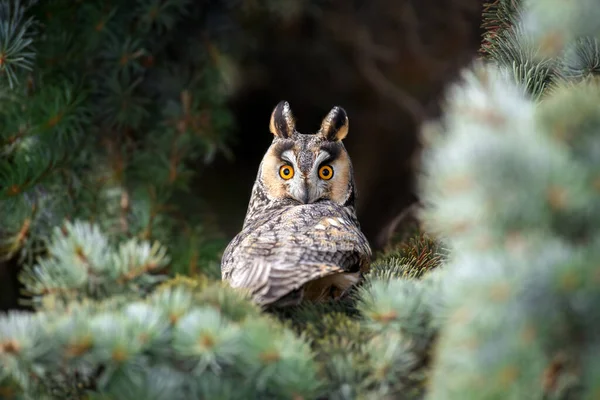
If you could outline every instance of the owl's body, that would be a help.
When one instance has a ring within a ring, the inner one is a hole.
[[[348,131],[348,120],[343,109],[335,107],[323,121],[321,128],[316,134],[298,134],[288,103],[282,101],[272,113],[270,128],[274,138],[260,165],[242,230],[226,248],[221,264],[222,276],[232,287],[245,288],[251,291],[256,302],[262,305],[281,305],[296,304],[303,300],[316,301],[340,296],[357,283],[370,264],[371,250],[367,240],[361,231],[355,212],[355,192],[352,165],[342,142]]]

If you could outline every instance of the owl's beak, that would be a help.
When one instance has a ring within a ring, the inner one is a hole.
[[[310,200],[310,192],[308,188],[308,186],[305,182],[305,185],[303,185],[303,189],[301,195],[301,200],[303,204],[308,204]]]
[[[310,203],[311,199],[311,194],[309,186],[308,179],[305,175],[303,178],[302,184],[300,186],[300,193],[297,194],[299,194],[298,199],[301,203],[306,204]]]
[[[294,199],[303,204],[310,204],[316,200],[317,194],[311,186],[309,182],[310,182],[310,178],[304,175],[301,179],[295,180],[291,184],[289,188],[289,192]]]

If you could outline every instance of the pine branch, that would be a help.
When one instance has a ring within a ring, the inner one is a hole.
[[[418,232],[416,235],[401,243],[395,248],[390,249],[380,256],[375,259],[368,274],[366,275],[367,279],[379,279],[383,280],[420,278],[425,274],[434,269],[442,265],[447,255],[447,251],[442,244],[432,238],[426,233]]]
[[[477,396],[490,397],[511,395],[517,397],[533,394],[537,397],[565,399],[583,389],[580,371],[580,357],[596,343],[595,327],[597,320],[589,321],[587,314],[598,300],[598,293],[591,283],[586,283],[595,269],[596,250],[579,250],[570,248],[559,241],[548,240],[532,248],[530,252],[516,256],[505,253],[491,253],[483,255],[463,254],[446,267],[448,271],[444,278],[445,316],[437,345],[436,363],[433,369],[429,398],[435,398],[441,394],[462,397],[478,386]],[[581,300],[579,309],[572,308],[575,297]],[[559,372],[551,373],[557,362],[561,363]],[[539,377],[549,375],[547,380],[540,381]],[[477,382],[487,383],[480,387]]]
[[[104,121],[103,125],[110,129],[123,130],[139,128],[144,118],[149,116],[148,105],[149,99],[140,93],[139,88],[142,82],[142,78],[132,78],[125,74],[121,76],[115,74],[110,77],[98,91],[102,113],[100,116]]]
[[[598,16],[593,5],[584,3],[555,4],[550,0],[526,0],[522,2],[514,0],[499,0],[485,4],[484,10],[484,21],[483,26],[486,30],[481,50],[486,59],[504,67],[511,69],[516,82],[523,87],[534,100],[538,100],[557,80],[578,79],[597,73],[600,58],[596,42],[600,28],[596,21]],[[590,12],[583,11],[587,7],[593,8]]]
[[[591,37],[584,37],[576,39],[573,43],[568,44],[559,69],[559,74],[563,80],[568,80],[572,81],[579,80],[594,76],[600,76],[600,46],[599,39]]]
[[[55,228],[54,233],[47,246],[49,256],[41,259],[34,265],[25,267],[21,277],[36,307],[43,307],[45,301],[44,297],[50,295],[54,305],[58,302],[66,303],[89,297],[100,299],[120,294],[133,293],[144,295],[161,277],[150,274],[163,269],[169,261],[164,248],[158,244],[139,243],[135,238],[125,242],[116,249],[112,249],[105,235],[96,227],[79,221],[72,223],[67,222],[62,228]]]
[[[533,240],[544,237],[549,234],[561,236],[566,240],[579,241],[581,232],[589,226],[587,199],[593,198],[593,189],[585,181],[582,166],[574,162],[561,144],[551,140],[536,123],[534,105],[511,80],[505,71],[492,66],[469,71],[465,76],[464,84],[451,92],[444,123],[447,135],[434,138],[425,154],[421,186],[428,209],[424,212],[426,225],[445,240],[453,250],[484,251],[499,245],[518,249],[525,234]],[[475,97],[483,100],[473,103]]]
[[[185,394],[224,396],[242,393],[247,396],[287,398],[294,397],[312,398],[321,385],[308,344],[274,319],[261,313],[246,294],[230,289],[219,283],[179,279],[162,285],[146,298],[132,297],[113,288],[113,297],[93,302],[86,295],[94,295],[94,289],[101,286],[101,275],[87,281],[88,288],[83,289],[80,298],[65,302],[58,296],[46,295],[44,311],[33,314],[14,312],[0,318],[0,362],[4,367],[0,376],[0,389],[4,392],[11,390],[31,396],[48,396],[50,391],[65,390],[64,378],[88,383],[84,393],[123,398],[172,398],[174,392]],[[140,243],[124,244],[119,253],[107,251],[107,243],[98,230],[84,224],[67,225],[68,237],[58,231],[47,258],[41,259],[36,278],[25,282],[33,293],[43,283],[62,283],[62,287],[69,287],[75,276],[89,275],[89,269],[111,278],[112,285],[123,285],[123,276],[131,284],[134,273],[140,287],[153,279],[144,268],[134,267],[141,264],[140,255],[148,254],[149,248]],[[84,268],[72,268],[73,257],[79,260],[85,256]],[[114,259],[116,267],[100,266],[104,259]],[[71,253],[76,239],[80,241],[79,252]],[[118,266],[118,257],[132,262]]]
[[[27,1],[22,3],[20,0],[4,0],[0,2],[0,34],[0,76],[4,75],[10,89],[13,89],[16,85],[20,83],[19,78],[23,71],[31,71],[33,67],[35,58],[35,53],[32,47],[33,41],[33,37],[37,33],[36,28],[36,22],[32,17],[26,18],[24,13],[37,1]]]
[[[485,56],[489,55],[493,51],[497,45],[497,38],[512,27],[515,20],[518,16],[518,6],[521,0],[492,0],[484,3],[482,15],[482,27],[484,31],[480,53]]]
[[[41,23],[26,32],[36,42],[35,67],[28,73],[26,89],[0,95],[0,152],[2,159],[0,182],[3,209],[15,209],[4,217],[0,237],[3,256],[19,255],[27,259],[33,259],[55,225],[67,218],[99,222],[113,240],[135,237],[173,241],[173,247],[193,239],[205,243],[207,251],[177,253],[177,270],[204,269],[213,276],[219,249],[212,230],[200,211],[190,219],[181,218],[180,194],[189,189],[190,179],[199,167],[189,165],[199,158],[210,163],[218,153],[227,153],[232,118],[227,109],[222,73],[210,57],[199,59],[196,54],[185,54],[176,24],[200,13],[204,19],[221,8],[176,0],[164,2],[140,0],[134,8],[120,8],[98,1],[75,3],[59,0],[19,9],[20,27],[28,17]],[[19,233],[26,220],[29,226],[28,233],[24,238]],[[171,68],[173,63],[188,71],[185,75]],[[177,86],[165,81],[168,76],[177,80]],[[200,204],[196,195],[190,201]],[[170,28],[174,34],[163,35]]]
[[[464,74],[464,79],[450,91],[443,121],[429,136],[423,162],[422,189],[427,227],[442,236],[451,249],[451,256],[442,268],[426,276],[437,293],[429,302],[429,324],[437,333],[431,376],[426,398],[468,398],[527,397],[564,399],[589,396],[595,388],[588,377],[594,374],[593,366],[585,363],[584,355],[597,346],[597,319],[588,317],[600,299],[599,292],[590,281],[597,272],[598,224],[597,156],[598,84],[594,77],[554,83],[534,102],[503,66],[478,64]],[[387,308],[379,306],[374,308],[379,316]],[[404,322],[400,328],[412,326]]]
[[[592,37],[599,38],[600,32],[600,11],[595,0],[581,0],[570,2],[565,2],[553,0],[526,0],[523,15],[523,22],[532,38],[539,44],[541,52],[544,56],[556,57],[560,55],[566,45],[581,37]]]
[[[525,31],[518,21],[516,24],[504,30],[496,35],[494,46],[488,49],[488,59],[501,67],[507,68],[512,74],[516,83],[534,100],[540,99],[548,86],[554,81],[557,61],[552,59],[541,57],[538,45],[533,40]]]
[[[169,0],[165,1],[157,0],[138,0],[136,14],[141,16],[139,19],[141,28],[147,31],[154,29],[159,34],[163,34],[167,31],[171,30],[175,24],[179,16],[185,13],[190,2],[190,0]]]
[[[107,366],[97,378],[97,392],[118,397],[135,398],[162,393],[169,398],[173,395],[164,389],[169,388],[181,393],[240,393],[241,389],[245,394],[288,396],[298,395],[309,396],[315,385],[314,372],[306,346],[285,332],[273,328],[272,321],[246,319],[239,324],[222,317],[217,308],[199,305],[194,306],[189,302],[177,319],[168,319],[170,303],[163,303],[161,298],[177,296],[180,302],[187,292],[173,289],[162,293],[149,303],[133,303],[119,309],[91,314],[83,312],[81,318],[60,318],[55,322],[59,329],[51,333],[57,334],[65,344],[53,349],[61,365],[76,366],[84,361],[91,366],[100,364]],[[149,382],[158,369],[168,374],[158,382]],[[83,332],[87,332],[92,342],[81,342]],[[37,363],[44,362],[36,358]]]

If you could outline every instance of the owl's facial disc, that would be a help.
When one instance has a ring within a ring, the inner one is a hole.
[[[336,201],[342,204],[348,199],[351,188],[350,181],[349,161],[345,151],[340,151],[340,149],[326,148],[319,146],[312,146],[298,151],[297,147],[293,149],[285,150],[279,156],[279,165],[272,165],[277,167],[277,176],[284,188],[285,197],[290,197],[303,204],[313,203],[320,200],[329,199]]]
[[[340,107],[334,107],[323,120],[319,131],[314,134],[302,134],[296,131],[294,118],[288,103],[283,101],[276,106],[271,115],[270,130],[274,137],[273,142],[262,162],[260,172],[260,182],[267,197],[272,200],[294,199],[303,205],[327,199],[346,206],[354,202],[354,185],[351,161],[342,142],[348,134],[348,119],[345,111]]]
[[[321,164],[330,157],[329,153],[322,151],[317,154],[314,150],[308,149],[295,153],[292,149],[282,152],[281,159],[283,163],[280,169],[280,176],[287,188],[287,192],[289,196],[303,204],[313,203],[319,200],[326,194],[325,185],[318,181],[325,180],[320,177],[316,166]],[[288,174],[291,169],[293,171],[292,175]]]

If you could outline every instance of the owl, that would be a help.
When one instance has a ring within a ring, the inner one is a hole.
[[[356,194],[352,163],[342,141],[348,135],[349,123],[345,109],[335,106],[322,121],[320,128],[315,134],[303,134],[296,131],[294,117],[288,103],[282,100],[273,110],[269,126],[273,139],[260,164],[241,231],[233,238],[224,251],[221,263],[222,279],[235,288],[243,288],[251,293],[255,302],[263,306],[281,306],[296,305],[303,301],[320,301],[340,298],[359,282],[370,266],[372,252],[368,241],[362,232],[355,211]]]

